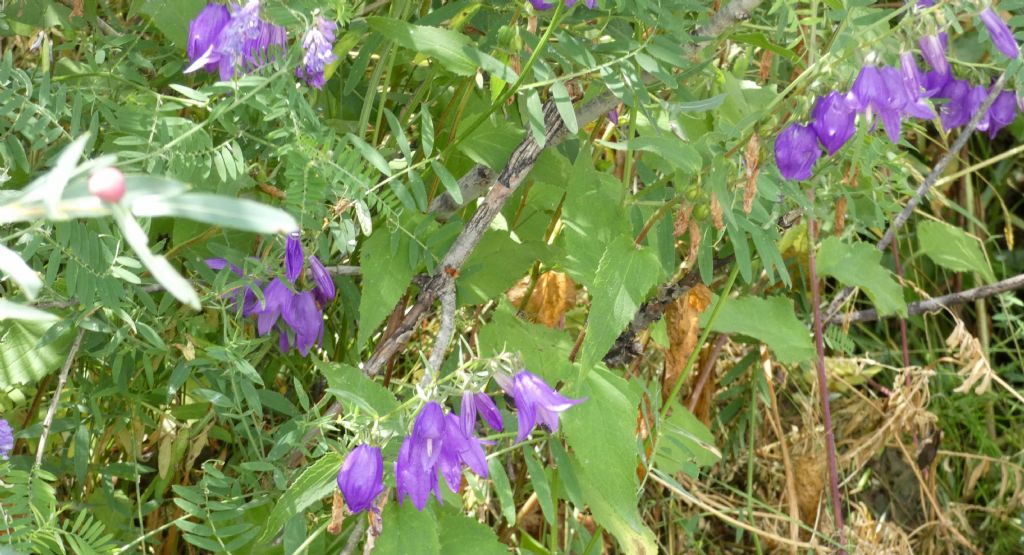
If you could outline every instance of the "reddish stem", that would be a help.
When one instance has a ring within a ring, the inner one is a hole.
[[[808,216],[808,232],[809,238],[808,263],[810,278],[814,323],[814,333],[817,355],[816,363],[826,442],[829,473],[830,490],[836,528],[841,546],[846,545],[840,494],[835,441],[830,407],[828,383],[824,360],[823,323],[821,309],[821,295],[820,286],[816,271],[815,247],[817,239],[817,223],[813,213],[814,199],[814,187],[808,190],[809,203],[812,208]],[[841,548],[840,553],[846,553]]]
[[[905,318],[899,318],[899,325],[904,369],[910,366],[907,333],[907,324]],[[898,241],[895,237],[891,244],[891,248],[894,259],[895,268],[898,276],[902,280],[904,273],[899,254]],[[910,386],[910,374],[908,373],[906,377],[906,385]]]

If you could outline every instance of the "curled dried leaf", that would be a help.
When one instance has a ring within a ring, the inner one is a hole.
[[[723,212],[723,208],[716,194],[713,191],[710,195],[710,210],[714,227],[720,231],[724,229]]]
[[[753,201],[757,193],[757,180],[759,175],[760,153],[760,147],[758,134],[753,134],[748,142],[744,152],[744,161],[746,173],[746,180],[744,188],[743,205],[744,212],[748,214],[752,211]]]

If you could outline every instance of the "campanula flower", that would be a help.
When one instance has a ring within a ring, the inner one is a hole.
[[[308,354],[313,345],[322,343],[324,332],[324,326],[323,313],[316,303],[313,293],[308,291],[292,294],[290,301],[282,306],[281,317],[294,334],[294,343],[286,330],[279,330],[279,345],[283,353],[287,352],[293,345],[303,357]]]
[[[313,293],[320,306],[325,306],[331,302],[336,297],[336,289],[332,277],[316,255],[310,255],[308,259],[311,273],[314,283]]]
[[[286,240],[285,255],[285,266],[286,276],[289,281],[293,283],[301,274],[304,268],[304,254],[300,239],[299,232],[295,232],[288,235]]]
[[[383,462],[380,448],[364,444],[360,444],[351,451],[345,458],[337,476],[337,484],[350,511],[357,513],[374,507],[374,501],[384,490],[383,479]]]
[[[528,437],[537,424],[541,424],[552,432],[557,432],[561,413],[586,399],[568,399],[550,387],[538,376],[526,370],[521,370],[513,378],[497,374],[495,378],[505,391],[512,396],[517,409],[518,425],[517,442],[521,442]]]
[[[554,7],[554,3],[543,0],[530,0],[531,3],[536,10],[547,10]],[[595,8],[596,4],[596,0],[583,0],[586,6],[591,9]],[[567,8],[574,6],[578,0],[564,0],[564,3]]]
[[[903,86],[907,99],[904,110],[909,115],[923,119],[933,119],[937,116],[931,105],[925,100],[921,83],[921,75],[911,52],[903,52],[901,56],[901,74]]]
[[[938,35],[929,35],[922,37],[919,41],[921,52],[923,57],[933,69],[941,74],[948,75],[952,72],[946,56],[945,48],[945,44],[949,40],[945,32]],[[946,38],[945,42],[942,38]]]
[[[306,33],[302,43],[304,54],[302,63],[296,70],[296,75],[311,86],[318,89],[322,88],[325,82],[324,70],[326,66],[337,60],[333,52],[333,46],[337,24],[317,15],[313,26]]]
[[[461,482],[462,466],[465,465],[478,475],[485,478],[489,475],[485,454],[481,440],[472,434],[463,430],[459,418],[450,413],[445,416],[445,435],[442,442],[441,453],[436,464],[451,492],[459,492]]]
[[[810,126],[793,123],[778,135],[775,142],[775,152],[776,162],[783,177],[790,180],[800,180],[809,179],[812,175],[812,169],[815,163],[821,155],[821,151],[815,131]]]
[[[990,138],[994,138],[1001,129],[1009,125],[1016,116],[1017,109],[1016,94],[1009,91],[1002,91],[997,97],[991,106],[988,112],[989,125],[988,132]]]
[[[970,88],[970,91],[967,97],[967,108],[970,117],[973,117],[978,111],[989,93],[988,89],[983,86],[979,85]],[[980,119],[976,129],[979,131],[985,131],[989,130],[990,122],[990,115],[987,111]]]
[[[232,299],[232,306],[236,308],[240,298],[242,302],[243,315],[247,317],[253,315],[259,307],[259,301],[252,287],[245,287],[236,289],[224,295]],[[235,274],[240,277],[244,277],[242,269],[223,258],[213,258],[205,260],[205,264],[212,269],[218,271],[228,268]],[[262,287],[261,283],[258,281],[254,283],[258,287]]]
[[[998,50],[1011,59],[1016,59],[1020,53],[1018,44],[1015,39],[1011,30],[1001,16],[990,7],[982,11],[979,15],[982,21],[986,27],[993,43]]]
[[[619,124],[619,115],[617,109],[611,109],[607,115],[608,119],[613,125],[618,126]]]
[[[501,413],[490,396],[482,392],[476,394],[466,390],[463,394],[460,409],[460,418],[463,432],[470,435],[475,429],[477,414],[493,429],[500,432],[504,429]]]
[[[14,440],[12,427],[6,419],[0,418],[0,458],[7,460],[14,448]]]
[[[856,115],[855,107],[847,95],[833,91],[824,97],[819,98],[812,112],[813,119],[811,123],[819,141],[824,145],[830,156],[835,154],[853,135],[856,129],[855,123]]]
[[[966,81],[957,79],[950,79],[942,89],[934,97],[947,100],[940,108],[940,118],[943,128],[947,131],[966,124],[973,115],[968,98],[972,89]]]

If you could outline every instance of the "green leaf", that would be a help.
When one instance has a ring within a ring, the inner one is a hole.
[[[492,229],[486,232],[460,272],[458,292],[459,306],[469,304],[483,304],[488,300],[500,295],[514,285],[517,280],[527,272],[534,261],[542,258],[549,250],[547,244],[540,242],[519,243],[506,231]]]
[[[489,473],[495,493],[497,494],[503,517],[507,523],[514,523],[516,519],[516,508],[509,479],[501,461],[497,458],[489,458],[488,463]]]
[[[397,410],[399,405],[393,393],[368,377],[360,370],[347,364],[327,363],[317,363],[321,371],[326,378],[330,389],[345,401],[359,405],[364,410],[375,416],[382,416]]]
[[[624,143],[615,143],[604,141],[598,141],[603,146],[621,151],[630,150],[637,150],[651,152],[659,156],[680,170],[692,174],[698,174],[704,165],[702,159],[695,147],[673,136],[646,136],[633,139]]]
[[[544,119],[543,106],[537,91],[533,90],[526,95],[526,113],[529,126],[534,139],[538,146],[544,147],[546,142],[546,129]]]
[[[420,117],[421,126],[420,127],[420,137],[424,155],[428,157],[432,155],[434,143],[434,124],[428,108],[426,104],[421,106]]]
[[[433,512],[429,507],[423,511],[417,510],[409,500],[400,505],[394,502],[388,503],[383,512],[381,519],[383,530],[377,541],[374,552],[378,555],[403,555],[415,553],[425,555],[438,554],[442,553],[439,539],[438,528]]]
[[[509,548],[499,542],[493,531],[488,527],[462,514],[448,506],[443,506],[437,511],[440,542],[440,553],[447,555],[507,555]]]
[[[637,456],[635,430],[636,413],[640,397],[623,379],[600,367],[588,374],[586,382],[575,389],[576,397],[585,397],[586,401],[572,407],[561,416],[565,435],[575,454],[571,459],[582,490],[582,494],[597,521],[617,539],[623,552],[630,554],[654,555],[657,551],[654,534],[644,525],[638,509],[639,486],[636,473]]]
[[[567,89],[562,81],[556,79],[551,86],[551,93],[555,101],[557,111],[564,122],[567,130],[572,134],[578,133],[578,124],[570,96]]]
[[[959,272],[976,272],[980,274],[989,282],[995,282],[995,277],[981,244],[976,238],[961,229],[942,222],[932,221],[924,221],[919,224],[917,232],[921,251],[935,263],[948,269]]]
[[[196,310],[201,308],[199,298],[189,281],[180,275],[170,264],[165,257],[152,253],[149,249],[147,235],[128,211],[122,205],[113,205],[112,212],[114,217],[122,231],[126,241],[136,253],[139,259],[147,268],[160,285],[169,293],[181,302]]]
[[[388,176],[392,175],[392,170],[386,159],[371,145],[361,138],[353,134],[349,133],[346,137],[350,143],[354,145],[363,157],[379,171],[383,174]]]
[[[463,201],[461,190],[456,179],[454,177],[443,164],[435,160],[431,160],[431,166],[440,179],[445,189],[456,203],[461,205]]]
[[[795,363],[811,359],[815,353],[808,330],[796,316],[793,301],[783,297],[768,297],[764,298],[747,296],[727,299],[711,326],[712,331],[724,333],[735,333],[752,337],[764,343],[774,351],[780,362],[787,363]],[[700,327],[705,327],[712,311],[706,311],[701,318]]]
[[[401,234],[401,230],[394,232],[379,228],[363,245],[360,257],[360,264],[365,285],[360,299],[358,341],[361,346],[374,334],[377,327],[392,310],[413,277],[414,271],[409,264],[409,246],[408,239],[402,236],[396,237],[398,245],[397,252],[393,252],[391,246],[394,233]]]
[[[72,337],[66,330],[49,343],[40,347],[39,342],[55,324],[51,321],[37,321],[6,319],[0,321],[0,367],[0,389],[5,389],[17,384],[32,384],[61,367],[66,357]]]
[[[699,467],[706,467],[717,463],[721,458],[721,453],[715,445],[715,439],[707,427],[688,410],[673,401],[674,406],[668,418],[661,422],[658,432],[657,448],[653,457],[654,465],[672,476],[679,472],[688,472],[691,476],[696,477],[692,471]]]
[[[585,369],[599,361],[610,348],[619,334],[631,320],[651,289],[662,278],[662,267],[655,253],[647,248],[637,248],[631,239],[620,236],[608,245],[599,265],[591,292],[592,300],[580,361]]]
[[[181,217],[212,225],[252,232],[270,234],[291,232],[298,229],[298,225],[292,216],[282,210],[252,200],[233,198],[207,193],[190,192],[174,196],[150,196],[139,199],[132,203],[132,212],[139,217]]]
[[[817,269],[820,274],[827,275],[835,278],[845,285],[864,289],[880,315],[901,314],[906,316],[906,305],[901,287],[895,280],[892,273],[880,264],[882,253],[872,245],[862,242],[844,243],[835,237],[829,237],[822,242],[817,257]]]
[[[344,458],[340,453],[329,452],[304,470],[279,499],[268,518],[266,527],[257,543],[264,543],[270,541],[281,529],[287,521],[326,496],[336,487],[335,479]]]
[[[554,524],[555,520],[557,516],[550,486],[544,468],[538,460],[536,455],[533,450],[533,445],[523,445],[522,450],[530,478],[532,484],[543,514],[549,524]]]
[[[26,296],[30,301],[35,299],[39,291],[43,287],[43,282],[33,269],[23,260],[19,254],[0,244],[0,272],[7,274],[24,292]]]
[[[467,76],[473,75],[478,68],[486,66],[486,71],[496,72],[504,79],[510,82],[516,80],[516,75],[502,63],[475,48],[469,38],[457,32],[441,28],[415,25],[399,20],[381,17],[369,17],[367,20],[371,28],[403,47],[434,58],[447,70],[458,75]]]
[[[506,352],[516,353],[520,355],[526,368],[551,383],[569,378],[572,366],[568,359],[574,341],[565,332],[525,321],[515,316],[515,308],[510,305],[506,299],[502,299],[490,322],[480,330],[478,338],[481,356],[487,357]]]
[[[0,298],[0,322],[7,320],[17,320],[37,322],[47,322],[51,323],[56,321],[60,318],[54,315],[27,305],[16,303]]]
[[[460,144],[457,149],[476,162],[494,170],[499,169],[504,166],[513,151],[520,142],[524,134],[522,130],[505,119],[487,119]],[[466,129],[460,129],[460,133]]]
[[[596,275],[607,245],[619,238],[633,235],[629,220],[623,208],[623,197],[625,190],[621,182],[610,175],[594,171],[589,156],[580,156],[568,177],[568,190],[563,208],[564,234],[564,265],[568,274],[576,281],[590,288],[594,286]]]
[[[146,0],[141,6],[140,11],[150,17],[156,27],[169,39],[177,45],[180,50],[185,50],[187,43],[187,34],[190,21],[197,16],[206,2],[202,0]]]

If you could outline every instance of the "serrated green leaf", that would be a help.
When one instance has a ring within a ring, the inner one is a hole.
[[[976,272],[980,274],[989,282],[995,281],[995,277],[979,241],[974,237],[961,229],[942,222],[932,221],[924,221],[919,224],[917,231],[921,252],[930,258],[936,264],[957,272]]]
[[[408,499],[401,505],[392,501],[386,506],[381,517],[384,526],[383,531],[377,541],[374,552],[379,555],[404,555],[413,553],[425,555],[442,554],[438,531],[438,524],[429,505],[425,511],[419,511]]]
[[[733,333],[750,336],[766,344],[783,363],[795,363],[808,360],[814,356],[815,350],[811,342],[809,330],[796,316],[793,300],[782,297],[768,297],[764,298],[748,296],[726,299],[711,327],[713,331],[724,333]],[[711,312],[707,311],[701,316],[700,327],[706,327]]]
[[[593,286],[590,291],[592,299],[580,360],[585,370],[600,360],[612,345],[619,334],[631,320],[651,289],[662,278],[662,267],[656,254],[648,248],[637,248],[631,239],[620,236],[607,246],[598,268]]]
[[[344,393],[345,399],[358,404],[372,414],[382,416],[397,410],[399,405],[393,393],[368,377],[361,371],[351,365],[332,363],[316,363],[327,380],[329,388]]]
[[[344,458],[340,453],[329,452],[304,470],[277,502],[267,520],[267,524],[258,541],[262,543],[269,541],[278,533],[287,521],[327,495],[336,487],[335,479]]]
[[[414,274],[414,270],[409,264],[409,241],[399,234],[397,252],[393,252],[391,246],[392,238],[396,232],[378,228],[376,232],[363,244],[360,257],[360,265],[365,286],[360,300],[359,315],[358,342],[362,346],[375,332],[377,327],[392,310],[399,299],[405,291]]]
[[[587,398],[584,402],[574,406],[562,414],[564,433],[576,456],[571,459],[585,500],[597,521],[617,539],[623,552],[632,555],[654,555],[657,551],[654,534],[644,524],[638,509],[638,496],[639,487],[636,471],[638,454],[636,449],[635,422],[639,398],[623,379],[601,367],[587,374],[586,382],[573,391],[576,397]]]
[[[707,427],[688,410],[673,401],[674,407],[668,418],[662,421],[658,431],[657,449],[653,457],[654,465],[671,475],[687,470],[687,465],[695,467],[707,467],[721,460],[721,453],[715,445],[715,439]]]
[[[882,253],[872,245],[862,242],[844,243],[835,237],[829,237],[822,242],[817,256],[817,269],[820,274],[834,277],[845,285],[864,289],[880,315],[901,314],[906,316],[906,305],[901,287],[895,280],[891,272],[881,265]]]
[[[440,543],[440,553],[447,555],[507,555],[509,548],[498,541],[497,537],[490,528],[462,514],[448,506],[443,506],[437,512]]]
[[[0,365],[0,388],[5,389],[17,384],[31,384],[59,368],[64,361],[71,341],[71,335],[65,332],[59,335],[57,339],[44,346],[39,346],[39,342],[53,325],[53,321],[38,321],[7,319],[0,321]]]

